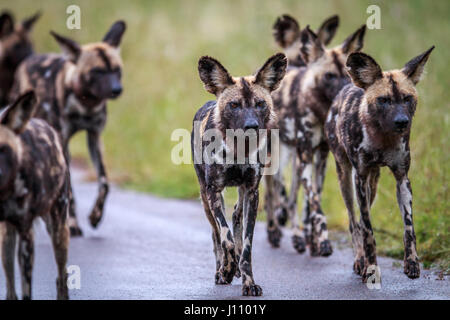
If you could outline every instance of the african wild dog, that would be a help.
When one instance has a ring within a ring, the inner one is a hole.
[[[0,114],[0,225],[2,244],[2,257],[7,283],[7,299],[17,299],[14,282],[14,274],[16,235],[19,235],[19,244],[18,257],[22,281],[22,293],[23,299],[31,299],[32,272],[34,256],[33,232],[32,227],[34,219],[41,217],[45,222],[49,233],[51,237],[58,270],[57,287],[57,299],[68,299],[66,265],[68,253],[69,231],[67,223],[70,181],[69,173],[60,138],[56,131],[43,120],[39,119],[31,119],[37,107],[36,100],[33,92],[27,92]]]
[[[277,19],[273,27],[273,35],[278,45],[283,48],[288,60],[288,70],[295,68],[306,66],[300,51],[302,44],[300,40],[301,30],[298,22],[292,17],[285,14]],[[277,192],[277,198],[279,200],[275,209],[277,219],[280,225],[285,225],[288,217],[288,201],[286,188],[282,171],[272,177],[273,179],[273,192]],[[324,46],[328,45],[334,37],[339,25],[339,17],[334,15],[325,20],[317,30],[317,36]],[[282,147],[282,158],[285,162],[282,167],[285,167],[288,158],[295,158],[295,151],[292,147],[291,152]],[[266,192],[266,198],[271,196]],[[265,202],[266,212],[268,203]],[[308,202],[306,198],[305,205]]]
[[[40,16],[40,12],[24,20],[15,26],[14,18],[11,13],[4,11],[0,16],[0,106],[3,107],[8,104],[9,93],[13,84],[14,74],[19,64],[27,57],[33,53],[32,43],[29,35],[35,22],[37,21]]]
[[[102,42],[92,43],[82,46],[72,40],[61,36],[53,32],[51,33],[62,48],[64,55],[53,54],[39,55],[33,55],[25,60],[18,68],[12,93],[17,94],[34,87],[39,103],[39,107],[36,117],[47,120],[61,135],[66,156],[69,160],[68,144],[71,137],[80,130],[87,130],[88,149],[98,175],[99,191],[96,202],[90,216],[90,223],[95,228],[102,218],[104,204],[109,188],[105,170],[101,146],[101,133],[105,125],[107,112],[105,100],[117,98],[122,92],[121,78],[122,64],[119,49],[121,39],[126,27],[124,21],[118,21],[112,25]],[[81,235],[81,230],[78,226],[75,214],[75,207],[71,191],[71,203],[69,224],[72,235]]]
[[[215,280],[216,284],[228,284],[232,282],[234,276],[238,277],[242,275],[243,295],[258,296],[262,294],[262,288],[254,283],[251,262],[251,254],[253,234],[258,207],[259,195],[258,188],[264,166],[259,159],[252,164],[249,160],[250,148],[249,142],[246,146],[245,161],[230,164],[218,162],[194,164],[199,182],[202,201],[207,217],[213,229],[213,241],[216,260],[216,271]],[[240,130],[246,134],[252,134],[262,141],[260,129],[270,130],[276,124],[270,92],[277,88],[285,74],[287,63],[285,55],[280,53],[271,57],[254,76],[249,76],[236,78],[231,76],[223,66],[215,59],[208,57],[202,57],[199,61],[199,75],[204,84],[207,91],[217,96],[217,100],[209,102],[199,109],[194,118],[194,128],[192,132],[192,153],[195,159],[202,158],[202,152],[197,149],[198,145],[202,146],[204,150],[211,144],[205,136],[208,131],[216,130],[222,149],[211,155],[215,157],[225,154],[235,155],[235,149],[229,143],[227,130]],[[225,218],[225,211],[222,193],[225,187],[239,187],[239,199],[233,214],[233,228],[234,240]],[[201,122],[197,132],[195,132],[195,122]],[[200,136],[200,141],[195,141],[194,135]],[[258,140],[258,150],[264,142]],[[244,215],[244,224],[241,223]],[[266,140],[267,145],[271,142]],[[244,232],[244,242],[242,237]]]
[[[280,130],[281,152],[280,168],[284,168],[284,162],[291,156],[293,170],[291,187],[286,206],[293,233],[292,239],[294,248],[300,253],[304,253],[308,244],[311,256],[328,256],[332,254],[332,248],[329,240],[325,216],[321,208],[321,196],[325,173],[327,156],[329,151],[323,129],[327,114],[334,98],[342,87],[350,81],[344,69],[345,60],[349,54],[362,48],[365,29],[364,24],[340,45],[332,49],[325,49],[321,40],[308,26],[301,31],[300,38],[301,45],[299,51],[306,66],[292,69],[288,71],[279,89],[272,94],[275,109],[278,116],[278,125]],[[281,177],[282,173],[280,169],[278,175],[272,176],[266,176],[266,207],[268,222],[268,238],[273,247],[278,247],[281,235],[277,213],[282,212],[283,205],[278,190],[277,181],[282,181]],[[304,227],[303,232],[299,227],[297,211],[297,200],[300,183],[303,184],[305,197],[303,209],[303,217]]]
[[[354,270],[365,282],[372,273],[367,267],[377,265],[376,252],[376,245],[370,220],[370,208],[374,201],[381,167],[388,166],[392,172],[397,182],[397,198],[404,223],[404,271],[409,278],[417,278],[420,274],[419,261],[416,250],[416,241],[413,224],[412,211],[412,193],[408,174],[410,163],[409,137],[412,120],[417,104],[417,93],[415,89],[433,47],[408,62],[401,70],[383,71],[373,58],[363,53],[354,53],[349,56],[346,65],[353,82],[344,88],[336,98],[328,116],[325,129],[328,141],[335,158],[340,187],[349,216],[349,224],[355,255]],[[356,195],[361,215],[360,222],[356,221],[353,202],[353,183],[356,189]]]
[[[273,27],[273,35],[277,43],[284,51],[288,59],[288,67],[300,67],[306,65],[301,55],[300,50],[302,45],[300,39],[301,30],[297,21],[292,17],[286,14],[278,17]],[[317,30],[316,34],[320,40],[325,46],[329,44],[333,38],[339,25],[339,17],[335,15],[325,20]]]

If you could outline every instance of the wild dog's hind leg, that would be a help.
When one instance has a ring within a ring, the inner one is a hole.
[[[244,205],[244,246],[242,255],[239,263],[242,276],[242,281],[243,285],[242,292],[244,296],[258,296],[262,295],[262,288],[254,282],[251,263],[252,245],[254,229],[256,220],[259,197],[258,188],[246,190],[246,195]]]
[[[234,208],[234,211],[232,216],[233,228],[233,232],[235,247],[236,261],[239,262],[242,253],[243,243],[243,224],[242,226],[243,218],[243,207],[245,195],[245,191],[243,187],[238,187],[238,194],[239,192],[238,200]],[[241,276],[240,270],[241,269],[237,268],[235,276],[238,278]]]
[[[278,194],[275,185],[275,179],[274,175],[265,175],[266,188],[265,193],[265,209],[267,216],[267,228],[268,240],[272,247],[277,248],[280,246],[280,242],[282,235],[281,229],[278,224],[278,221],[275,215],[275,209],[279,201]]]
[[[5,273],[7,288],[7,294],[6,298],[9,300],[17,300],[17,297],[15,289],[15,279],[14,275],[15,257],[15,253],[17,233],[15,227],[7,222],[2,222],[4,223],[0,223],[0,227],[2,236],[2,260]]]
[[[69,191],[69,218],[68,223],[70,231],[70,235],[73,237],[82,236],[82,231],[80,227],[79,226],[76,214],[76,205],[73,191],[72,186],[70,186]],[[67,165],[69,166],[71,157],[70,154],[70,150],[69,152],[68,147],[67,145],[64,149],[64,153],[66,160]]]
[[[221,265],[218,274],[219,280],[216,280],[216,283],[223,284],[227,284],[231,283],[237,269],[237,262],[235,252],[235,247],[231,231],[228,226],[224,213],[223,197],[220,191],[216,190],[213,187],[206,190],[209,207],[212,212],[218,228],[220,245],[222,250]]]
[[[410,279],[418,278],[420,275],[420,267],[419,260],[416,249],[416,239],[413,222],[412,205],[412,190],[410,182],[406,172],[401,173],[393,170],[397,183],[397,198],[404,225],[404,272]]]
[[[19,234],[19,244],[18,257],[21,274],[22,292],[22,296],[23,300],[30,300],[32,295],[32,272],[34,260],[34,238],[32,228]]]
[[[340,162],[336,161],[336,167],[340,189],[347,209],[349,220],[349,228],[352,238],[353,250],[355,258],[353,268],[354,272],[361,276],[364,268],[364,260],[365,258],[363,244],[360,227],[356,220],[355,216],[354,205],[353,185],[352,176],[352,169],[350,163],[346,162]]]
[[[96,202],[93,208],[89,217],[91,224],[95,229],[101,220],[103,215],[104,205],[107,195],[109,191],[109,186],[105,169],[102,151],[102,145],[99,131],[88,131],[87,135],[89,152],[95,168],[97,173],[98,181],[99,185],[99,189]]]
[[[67,277],[66,266],[68,257],[69,235],[69,230],[67,218],[69,207],[67,203],[67,192],[70,187],[70,178],[67,178],[66,183],[61,193],[55,203],[48,217],[47,215],[44,220],[46,224],[48,232],[51,238],[58,272],[58,276],[56,280],[57,296],[57,300],[67,300],[69,297],[67,283],[68,275]]]

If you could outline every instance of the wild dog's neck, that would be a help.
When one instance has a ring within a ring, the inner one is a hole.
[[[68,67],[65,74],[65,88],[71,90],[74,94],[77,100],[83,105],[89,108],[92,108],[101,104],[105,99],[98,98],[91,94],[88,87],[84,85],[75,65],[72,62]]]

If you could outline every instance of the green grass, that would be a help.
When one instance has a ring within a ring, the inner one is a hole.
[[[124,94],[120,99],[109,103],[109,119],[104,135],[107,166],[111,179],[127,187],[168,197],[194,198],[198,196],[198,186],[192,165],[173,165],[170,160],[171,148],[176,144],[170,140],[171,132],[178,127],[190,130],[194,112],[206,101],[213,98],[203,88],[197,74],[197,60],[202,55],[207,54],[218,58],[233,75],[244,75],[252,73],[272,54],[278,50],[271,37],[271,26],[279,14],[288,13],[300,19],[302,27],[309,23],[314,29],[327,17],[333,14],[340,14],[341,26],[332,45],[337,44],[367,20],[366,8],[375,1],[320,1],[316,0],[290,1],[235,0],[227,1],[42,1],[16,0],[1,4],[15,12],[21,18],[40,8],[44,13],[34,31],[37,52],[60,51],[48,32],[50,28],[84,43],[101,39],[114,20],[126,19],[128,26],[122,45],[122,55],[124,59]],[[376,2],[381,8],[382,30],[367,30],[364,51],[370,54],[386,69],[398,68],[411,58],[436,44],[427,66],[427,73],[418,87],[420,99],[412,131],[412,166],[410,172],[414,195],[414,215],[419,254],[427,266],[435,262],[448,269],[450,265],[450,225],[448,177],[450,172],[449,149],[449,103],[450,69],[448,63],[450,2],[443,1],[390,1]],[[395,181],[387,170],[383,170],[378,192],[378,197],[372,211],[372,216],[379,252],[396,257],[402,257],[402,236],[403,228],[395,197]],[[347,230],[347,217],[337,183],[333,159],[330,158],[324,194],[323,206],[327,213],[330,229]],[[70,4],[79,4],[82,12],[82,29],[77,32],[65,28],[65,7]],[[75,157],[87,157],[84,133],[73,139],[71,148]],[[227,203],[236,195],[235,191],[227,193]]]

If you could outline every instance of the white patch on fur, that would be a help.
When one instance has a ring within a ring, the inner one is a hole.
[[[285,134],[287,138],[292,140],[295,139],[295,119],[293,118],[286,118],[284,119],[285,129]]]

